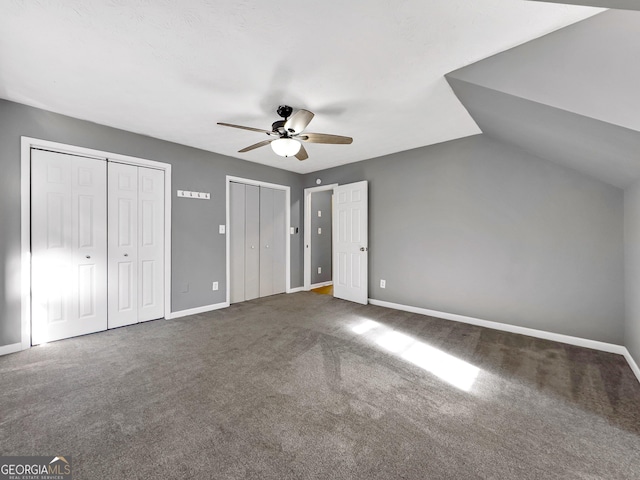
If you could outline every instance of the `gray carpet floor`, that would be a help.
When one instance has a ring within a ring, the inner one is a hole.
[[[640,479],[640,385],[621,356],[369,305],[363,306],[308,292],[257,299],[210,313],[173,320],[162,320],[61,341],[0,358],[0,453],[4,455],[71,455],[76,479],[246,479]]]

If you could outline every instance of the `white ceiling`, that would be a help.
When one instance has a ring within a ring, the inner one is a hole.
[[[296,172],[304,173],[479,133],[479,129],[452,92],[442,75],[458,68],[598,13],[600,9],[516,0],[411,0],[325,1],[165,0],[5,0],[0,8],[0,97],[67,115]],[[268,129],[278,117],[274,110],[280,103],[311,110],[316,114],[307,131],[353,136],[353,145],[308,145],[308,161],[277,157],[268,146],[242,155],[237,150],[264,139],[260,134],[217,126],[218,120]]]

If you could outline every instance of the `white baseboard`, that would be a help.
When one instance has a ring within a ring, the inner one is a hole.
[[[602,351],[623,355],[628,354],[627,350],[624,346],[566,335],[496,322],[465,316],[399,304],[383,301],[373,299],[369,299],[369,303],[379,306],[446,319],[503,331],[535,337]]]
[[[300,292],[304,290],[304,287],[296,287],[294,288],[290,288],[286,293],[290,294],[291,293],[295,293]]]
[[[310,287],[311,290],[314,289],[323,287],[333,285],[333,282],[331,281],[326,281],[328,282],[324,282],[313,284]]]
[[[17,352],[23,350],[22,343],[21,342],[2,346],[0,348],[0,356],[9,354]]]
[[[640,383],[640,368],[634,359],[629,351],[625,347],[625,351],[624,356],[628,363],[631,369],[637,378]]]
[[[166,317],[168,319],[174,319],[183,317],[207,312],[229,307],[230,303],[226,302],[221,303],[208,305],[180,311],[171,312],[170,316]]]

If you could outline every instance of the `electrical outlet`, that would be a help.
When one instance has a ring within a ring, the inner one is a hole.
[[[318,217],[321,217],[322,215],[322,211],[320,210],[318,210]]]
[[[322,272],[322,268],[320,267],[318,267],[318,274],[321,274]]]
[[[226,230],[226,225],[219,225],[219,234],[225,234]]]
[[[380,282],[380,288],[386,288],[386,280],[381,279]]]
[[[318,229],[318,235],[321,235],[322,234],[322,230],[320,226]]]
[[[215,291],[217,291],[219,288],[219,283],[217,282],[213,282],[212,286],[212,290]]]

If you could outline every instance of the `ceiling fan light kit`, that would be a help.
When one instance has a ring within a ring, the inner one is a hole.
[[[351,137],[317,133],[302,133],[314,116],[312,112],[302,109],[292,115],[293,111],[292,107],[285,105],[280,105],[277,110],[278,115],[284,119],[273,122],[271,131],[221,122],[217,122],[219,125],[263,133],[273,138],[259,142],[239,150],[240,154],[271,144],[272,149],[277,155],[285,157],[294,156],[299,160],[306,160],[309,156],[301,142],[329,144],[351,144],[353,140]]]
[[[302,145],[298,141],[291,138],[280,138],[271,142],[271,147],[274,152],[278,155],[284,157],[295,156],[300,150]]]

